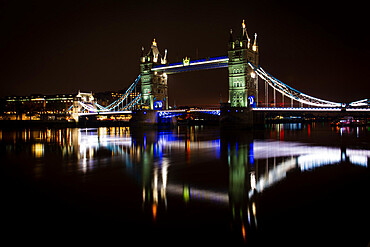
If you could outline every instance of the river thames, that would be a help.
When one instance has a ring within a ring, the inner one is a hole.
[[[370,181],[369,163],[370,153],[370,127],[337,128],[324,123],[301,124],[268,124],[264,130],[222,129],[216,126],[181,126],[165,130],[135,129],[128,127],[41,129],[0,129],[0,153],[2,192],[2,237],[17,243],[72,243],[163,244],[167,245],[186,244],[222,244],[256,246],[273,245],[366,246],[370,239],[369,195]]]

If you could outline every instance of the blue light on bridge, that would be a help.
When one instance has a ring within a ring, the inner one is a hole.
[[[209,58],[209,61],[220,60],[224,59],[228,59],[228,56],[221,56],[217,57]]]
[[[250,106],[254,108],[255,107],[256,107],[255,97],[252,95],[248,97],[249,102]]]
[[[190,60],[190,64],[196,63],[203,62],[207,61],[207,59],[200,59],[191,61]]]
[[[184,111],[186,110],[180,111],[170,111],[172,110],[166,111],[159,111],[158,113],[158,117],[163,119],[166,118],[170,118],[182,115],[187,114],[194,112],[198,112],[203,113],[220,116],[220,110],[212,110],[198,109],[194,109],[196,110]]]
[[[158,117],[163,119],[164,118],[170,118],[182,115],[185,113],[183,112],[167,112],[162,111],[158,112]]]
[[[156,101],[154,103],[154,110],[162,110],[163,106],[163,102],[160,100]]]
[[[170,64],[168,65],[171,66],[182,65],[184,63],[182,62],[179,62]]]
[[[213,115],[217,115],[220,116],[220,110],[205,110],[207,111],[202,111],[202,112]]]

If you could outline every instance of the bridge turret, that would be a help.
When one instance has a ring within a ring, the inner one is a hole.
[[[161,64],[167,64],[167,49],[165,49],[165,54],[163,58],[161,58]]]
[[[144,63],[146,58],[145,57],[144,51],[144,47],[142,47],[141,50],[140,62],[143,63]]]
[[[254,42],[252,48],[252,49],[254,52],[258,52],[257,37],[257,33],[255,33],[254,36],[255,37]]]
[[[234,41],[233,35],[233,31],[234,30],[230,29],[229,42],[229,50],[234,49],[235,44]]]
[[[157,42],[154,40],[156,39],[154,39],[151,46],[151,51],[150,51],[153,58],[153,62],[156,63],[158,63],[160,60],[159,55],[160,57],[160,54],[157,46]]]

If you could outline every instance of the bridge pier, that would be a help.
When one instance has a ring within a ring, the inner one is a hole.
[[[265,124],[265,113],[263,112],[253,111],[251,107],[231,107],[229,103],[221,104],[220,118],[219,122],[221,126],[235,126],[249,128],[257,128]],[[177,121],[175,117],[164,118],[160,118],[157,110],[138,110],[132,112],[132,117],[130,121],[131,126],[135,126],[152,127],[160,125],[176,125]]]
[[[221,105],[220,119],[220,125],[223,126],[234,126],[250,128],[257,128],[264,125],[265,124],[265,120],[264,113],[262,112],[258,112],[254,111],[253,112],[251,107],[231,107],[229,103],[226,103]]]
[[[134,126],[153,126],[158,124],[158,111],[154,110],[138,110],[132,112],[132,117],[130,121],[130,123]]]

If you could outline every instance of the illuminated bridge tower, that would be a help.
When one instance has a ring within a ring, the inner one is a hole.
[[[231,29],[230,34],[228,55],[229,59],[228,65],[229,79],[229,102],[232,107],[247,107],[251,105],[251,102],[253,107],[258,100],[258,78],[248,64],[249,61],[257,67],[259,58],[257,42],[257,34],[255,34],[253,45],[252,44],[247,32],[246,26],[243,19],[241,34],[240,37],[234,38]]]
[[[167,81],[167,77],[166,73],[160,72],[153,72],[152,69],[153,65],[162,64],[166,64],[167,62],[166,55],[167,57],[167,50],[165,50],[165,54],[163,58],[158,49],[156,42],[154,38],[150,51],[146,54],[144,54],[144,48],[142,48],[141,61],[140,65],[141,81],[141,87],[142,99],[141,104],[143,109],[157,110],[164,109],[168,109],[168,100]]]

